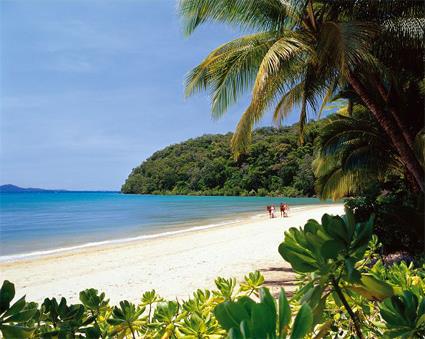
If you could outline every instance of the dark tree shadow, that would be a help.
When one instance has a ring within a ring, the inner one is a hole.
[[[297,287],[297,282],[293,270],[289,267],[280,267],[269,267],[258,270],[264,275],[265,279],[264,285],[268,287],[271,293],[274,297],[278,297],[281,288],[283,288],[288,298],[292,296]]]
[[[261,272],[286,272],[293,273],[293,272],[292,268],[288,267],[268,267],[270,268],[260,269]]]

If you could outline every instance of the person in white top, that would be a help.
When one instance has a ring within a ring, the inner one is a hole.
[[[271,207],[271,217],[274,218],[275,218],[275,207],[273,204]]]

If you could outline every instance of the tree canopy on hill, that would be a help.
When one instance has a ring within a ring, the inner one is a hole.
[[[314,184],[315,180],[311,166],[313,160],[314,146],[314,141],[318,133],[318,123],[314,122],[308,125],[304,144],[299,146],[299,129],[295,126],[280,128],[260,128],[254,132],[252,142],[246,155],[235,161],[232,154],[230,144],[232,133],[224,134],[206,135],[177,144],[169,146],[155,153],[139,166],[133,169],[121,190],[125,193],[150,194],[233,195],[254,195],[311,196],[315,195]]]

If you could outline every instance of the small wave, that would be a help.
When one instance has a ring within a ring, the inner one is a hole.
[[[231,221],[223,222],[191,227],[183,229],[172,231],[168,231],[160,233],[139,236],[119,239],[101,241],[95,242],[91,242],[79,245],[71,246],[48,250],[35,251],[26,253],[2,256],[0,256],[0,262],[10,262],[32,258],[37,257],[50,255],[63,252],[70,252],[81,249],[106,245],[132,242],[140,240],[145,240],[158,238],[180,234],[223,226],[237,223],[243,221],[242,219],[236,219]]]

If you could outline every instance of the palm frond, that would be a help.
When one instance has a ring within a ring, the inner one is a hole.
[[[220,22],[238,26],[243,29],[255,29],[263,31],[269,30],[278,31],[282,28],[291,24],[292,20],[289,14],[293,15],[296,13],[289,7],[290,3],[278,0],[181,0],[179,4],[179,10],[183,20],[184,32],[189,35],[200,25],[207,22]]]
[[[326,91],[326,92],[322,100],[322,103],[318,112],[318,118],[321,118],[323,112],[327,105],[332,101],[333,101],[332,98],[337,90],[338,84],[338,82],[336,78],[333,80],[332,80]]]
[[[327,17],[334,18],[334,19],[339,17],[380,23],[390,18],[401,17],[419,17],[423,16],[425,9],[422,1],[408,0],[334,0],[330,1],[324,0],[316,0],[317,6],[321,6],[327,13]]]
[[[230,105],[237,101],[238,97],[254,84],[258,69],[264,56],[272,45],[276,42],[276,34],[271,32],[265,32],[248,35],[234,40],[219,47],[209,54],[206,59],[189,73],[186,79],[186,97],[201,91],[209,90],[212,98],[212,112],[214,117],[218,117],[222,115]]]
[[[304,82],[302,81],[297,84],[288,90],[281,98],[276,106],[275,111],[274,109],[273,119],[276,123],[281,124],[284,119],[288,116],[292,109],[298,105],[301,101],[303,96]]]
[[[299,66],[301,61],[300,54],[309,53],[311,50],[297,35],[290,32],[285,32],[285,34],[273,44],[265,55],[259,67],[253,89],[251,104],[260,116],[263,111],[274,97],[276,91],[292,84],[297,80],[302,70]],[[266,97],[264,93],[269,93]]]
[[[362,177],[359,172],[349,172],[343,171],[341,167],[337,166],[334,166],[325,173],[318,177],[316,181],[316,191],[321,199],[330,199],[337,200],[352,193],[357,192],[361,187],[361,183],[359,179]]]
[[[351,70],[352,71],[360,67],[364,68],[367,67],[370,71],[377,67],[377,61],[371,52],[372,50],[373,38],[377,35],[378,27],[372,23],[364,22],[349,22],[345,23],[341,22],[327,21],[322,24],[317,43],[317,53],[320,57],[320,68],[325,69],[330,67],[338,70],[345,78]]]
[[[337,199],[360,190],[365,183],[373,178],[377,181],[382,181],[388,173],[394,173],[401,174],[403,168],[399,158],[388,142],[388,138],[371,117],[369,112],[360,106],[355,106],[352,116],[344,116],[337,114],[328,118],[328,122],[323,125],[318,141],[320,150],[313,164],[314,172],[317,179],[317,191],[321,198],[330,198]]]
[[[287,36],[284,36],[280,39],[271,47],[264,57],[259,67],[254,86],[250,105],[242,116],[234,134],[232,140],[232,148],[236,158],[245,151],[250,142],[250,137],[254,124],[259,121],[266,111],[274,102],[278,94],[282,93],[288,85],[295,83],[300,76],[303,69],[300,65],[303,60],[299,58],[299,54],[307,53],[310,48],[298,40],[295,34],[288,32]]]

